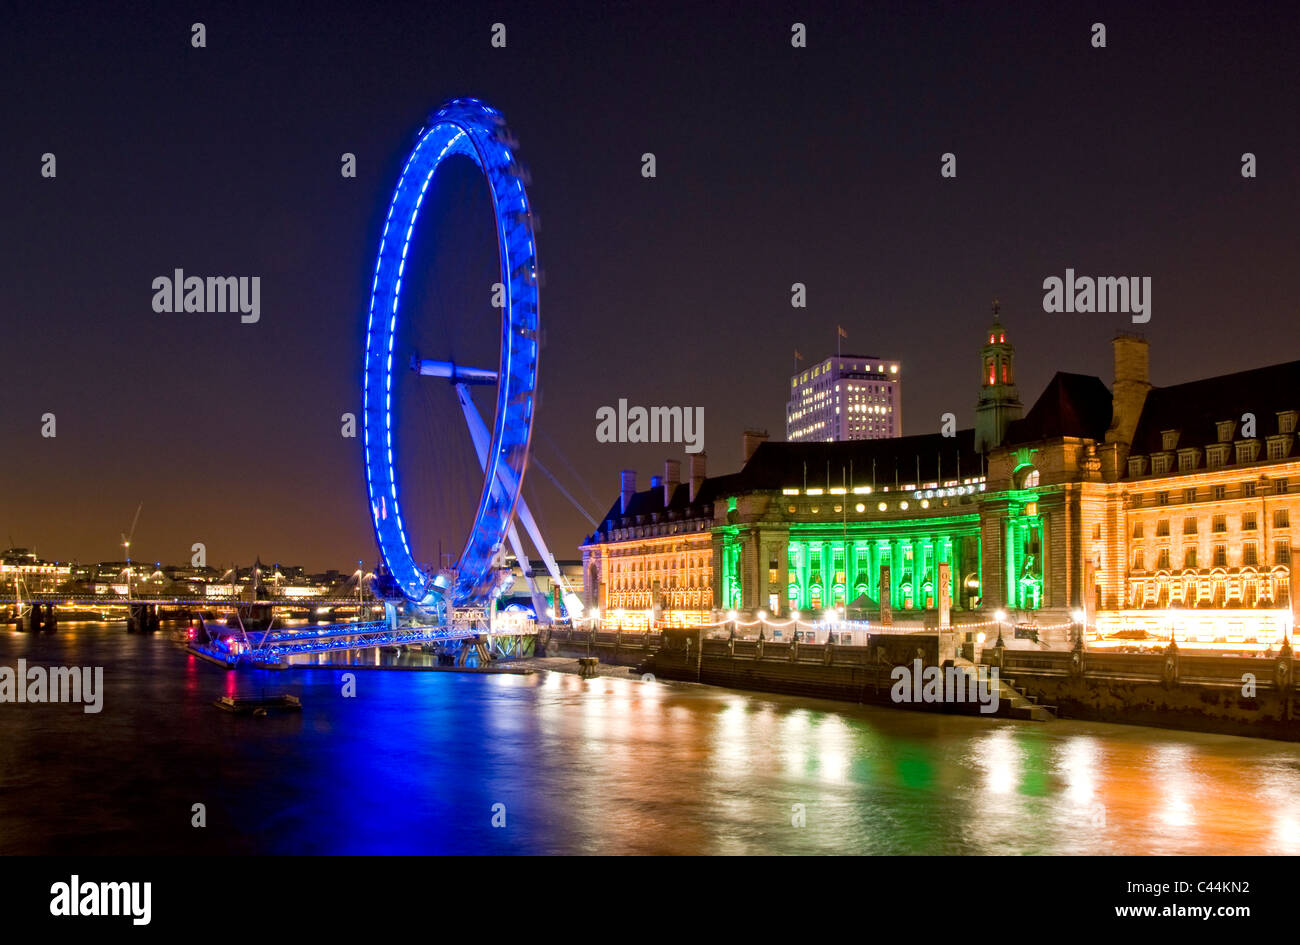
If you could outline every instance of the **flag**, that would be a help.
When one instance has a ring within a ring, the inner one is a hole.
[[[847,333],[841,326],[837,325],[838,336],[843,338],[847,338]]]
[[[800,361],[805,360],[799,351],[795,348],[794,355],[796,361]]]

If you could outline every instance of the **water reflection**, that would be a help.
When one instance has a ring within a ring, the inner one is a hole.
[[[229,674],[175,650],[165,639],[83,626],[50,637],[0,632],[0,665],[14,665],[20,656],[49,664],[105,665],[105,712],[92,717],[71,706],[0,705],[0,852],[280,852],[692,853],[1153,854],[1300,853],[1300,747],[1285,743],[1075,722],[1027,723],[904,712],[629,678],[368,671],[357,674],[355,699],[342,697],[341,669]],[[259,720],[231,717],[209,706],[218,695],[286,691],[302,696],[302,716]],[[187,826],[191,804],[207,803],[211,827],[200,834]],[[490,826],[496,804],[505,804],[507,827]]]

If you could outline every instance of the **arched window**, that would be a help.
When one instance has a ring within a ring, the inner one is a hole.
[[[1036,467],[1027,464],[1014,472],[1013,477],[1016,489],[1024,489],[1037,487],[1040,483],[1040,474]]]

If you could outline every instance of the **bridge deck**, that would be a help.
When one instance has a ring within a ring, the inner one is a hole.
[[[379,607],[383,602],[369,599],[359,603],[356,598],[321,597],[260,599],[252,601],[231,597],[174,597],[132,596],[129,600],[125,597],[100,595],[81,595],[35,594],[19,598],[12,595],[0,596],[0,606],[23,604],[51,604],[67,606],[104,607],[121,607],[143,605],[181,606],[194,609],[243,605],[267,605],[275,607],[289,607],[308,608],[328,606],[333,607]]]
[[[433,625],[392,628],[384,621],[345,624],[323,625],[260,633],[256,632],[225,637],[236,642],[234,648],[214,642],[191,644],[191,649],[222,662],[231,663],[246,662],[253,665],[281,665],[289,656],[378,647],[447,642],[483,636],[511,637],[536,635],[536,626],[502,628],[492,631],[482,627],[459,625]]]

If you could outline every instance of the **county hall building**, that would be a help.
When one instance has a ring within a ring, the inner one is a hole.
[[[830,608],[869,622],[881,619],[883,596],[895,622],[936,623],[940,576],[946,570],[952,623],[988,624],[999,610],[1010,624],[1036,628],[1047,645],[1066,646],[1080,616],[1089,628],[1090,646],[1177,639],[1181,646],[1251,650],[1277,646],[1291,628],[1292,521],[1300,514],[1300,457],[1295,449],[1300,403],[1300,360],[1161,388],[1150,382],[1148,342],[1126,334],[1113,339],[1114,373],[1109,385],[1094,376],[1058,372],[1026,412],[1016,386],[1015,351],[996,313],[983,336],[974,429],[902,437],[835,442],[767,442],[764,434],[745,433],[745,465],[729,476],[707,477],[704,454],[694,454],[685,482],[671,459],[648,490],[638,490],[634,471],[622,472],[620,495],[582,548],[587,605],[598,608],[605,628],[720,624],[729,612],[786,621],[795,610],[811,618]]]

